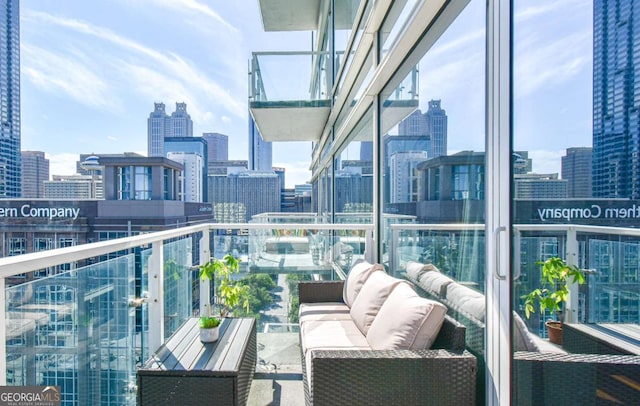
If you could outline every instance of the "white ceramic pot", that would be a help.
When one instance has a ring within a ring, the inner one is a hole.
[[[217,341],[219,336],[219,325],[218,327],[206,329],[204,328],[200,328],[200,340],[205,343],[208,343]]]

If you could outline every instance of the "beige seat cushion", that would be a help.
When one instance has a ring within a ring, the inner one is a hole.
[[[365,336],[380,308],[391,292],[396,286],[402,283],[408,285],[408,283],[396,278],[390,276],[384,272],[374,272],[367,280],[364,284],[360,292],[351,306],[350,313],[354,323]]]
[[[363,259],[359,259],[354,264],[350,270],[344,283],[343,292],[343,300],[347,306],[351,307],[362,287],[371,274],[378,271],[385,271],[381,264],[371,264]]]
[[[350,311],[349,307],[340,302],[328,302],[324,303],[301,303],[299,309],[299,323],[302,324],[310,320],[318,321],[323,320],[351,320]]]
[[[351,320],[333,320],[315,321],[311,320],[300,325],[301,333],[301,344],[304,355],[311,349],[366,349],[370,348],[366,338],[355,325]]]
[[[445,306],[436,301],[420,297],[408,284],[403,283],[395,287],[380,309],[367,334],[367,341],[373,350],[384,350],[403,349],[418,350],[430,348],[440,330],[447,310]]]

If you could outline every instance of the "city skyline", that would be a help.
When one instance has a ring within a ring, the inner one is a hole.
[[[122,0],[91,4],[74,0],[48,1],[23,0],[21,4],[22,54],[22,150],[43,150],[51,160],[51,174],[72,173],[79,153],[117,153],[125,151],[146,152],[146,120],[155,102],[186,102],[194,123],[194,135],[216,132],[229,135],[230,159],[247,159],[248,121],[246,67],[252,51],[269,50],[309,50],[311,36],[262,32],[257,1],[222,3],[191,0],[131,2]],[[576,118],[555,126],[553,122],[516,122],[517,144],[514,149],[531,151],[535,171],[560,172],[560,159],[567,147],[591,146],[591,89],[582,89],[585,82],[591,83],[592,42],[589,31],[578,35],[568,27],[569,34],[547,30],[553,41],[516,30],[519,41],[515,54],[549,55],[553,68],[516,58],[517,81],[515,95],[526,102],[517,106],[546,103],[549,109],[562,110]],[[421,72],[431,70],[420,82],[420,108],[426,112],[428,99],[441,99],[449,117],[449,154],[465,149],[484,150],[484,144],[469,145],[467,134],[484,134],[484,22],[484,7],[473,1],[463,12],[459,24],[448,31],[421,64]],[[547,0],[517,12],[517,20],[546,26],[560,19],[582,27],[590,27],[592,16],[591,1],[569,0],[571,8]],[[308,142],[273,146],[273,166],[287,168],[287,185],[303,182],[309,178],[308,164],[311,148]],[[472,71],[469,81],[451,82],[440,78],[463,69]],[[536,134],[566,134],[552,138],[544,145],[538,145]],[[576,103],[567,106],[566,97],[549,97],[554,94],[577,95]],[[564,76],[550,75],[558,66],[566,67]],[[468,93],[470,98],[462,100],[454,95]]]

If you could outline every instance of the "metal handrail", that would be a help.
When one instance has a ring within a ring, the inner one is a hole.
[[[45,268],[86,259],[115,252],[131,249],[161,241],[184,237],[204,231],[227,230],[270,230],[274,229],[289,230],[301,229],[326,231],[341,230],[373,230],[373,225],[367,224],[350,224],[268,223],[268,227],[263,223],[208,223],[203,224],[156,232],[123,238],[37,252],[8,257],[0,258],[0,278],[5,278]]]

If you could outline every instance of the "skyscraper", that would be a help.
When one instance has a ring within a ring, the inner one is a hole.
[[[206,181],[206,176],[203,176],[203,158],[200,154],[193,152],[167,152],[167,158],[183,165],[182,180],[180,187],[180,197],[182,201],[189,202],[203,202],[203,186]]]
[[[398,136],[407,136],[418,137],[424,146],[420,150],[426,151],[429,159],[438,157],[447,154],[447,125],[448,119],[445,111],[441,107],[441,100],[430,100],[428,103],[428,110],[423,114],[419,108],[399,123],[398,128]],[[389,157],[392,152],[387,151],[385,155]],[[404,152],[410,151],[405,148]]]
[[[427,134],[427,127],[425,118],[420,109],[417,109],[403,120],[399,124],[399,135],[426,136]]]
[[[441,108],[441,100],[430,100],[428,110],[425,114],[426,125],[427,129],[427,135],[429,135],[431,142],[431,156],[428,158],[433,158],[445,155],[447,155],[447,118],[446,111]]]
[[[593,197],[602,198],[640,198],[640,112],[638,108],[640,104],[640,94],[635,90],[640,76],[640,41],[636,39],[640,34],[640,3],[626,0],[594,0],[593,124],[593,154],[592,185]]]
[[[561,170],[562,179],[567,180],[568,184],[568,198],[588,198],[592,196],[592,180],[591,176],[592,168],[592,148],[588,147],[581,148],[575,147],[566,149],[566,155],[562,157]]]
[[[249,148],[249,169],[255,171],[272,171],[272,146],[271,142],[265,142],[259,132],[256,126],[252,116],[249,116],[249,140],[248,144]]]
[[[22,198],[44,198],[44,181],[49,181],[49,160],[45,158],[44,152],[38,151],[22,151],[21,155],[22,175]]]
[[[19,0],[8,0],[2,2],[2,15],[0,19],[0,148],[0,198],[21,197],[21,153],[20,110],[20,29]]]
[[[223,134],[217,133],[203,133],[202,138],[207,142],[208,154],[208,160],[207,165],[209,162],[220,161],[228,161],[228,136]]]
[[[187,112],[187,108],[186,103],[178,103],[176,105],[176,109],[170,116],[166,114],[164,103],[154,103],[154,111],[150,113],[148,120],[148,157],[157,156],[163,157],[165,152],[164,143],[165,138],[176,137],[193,137],[193,124],[190,116]]]
[[[411,151],[407,152],[398,152],[391,155],[389,164],[390,182],[392,186],[390,189],[390,203],[400,203],[413,202],[417,201],[417,194],[418,190],[417,179],[417,173],[416,169],[417,165],[427,159],[427,153],[424,151]]]
[[[192,120],[190,116],[187,112],[187,108],[186,103],[182,102],[176,102],[176,110],[171,114],[170,119],[171,124],[170,128],[170,133],[165,135],[165,137],[193,137],[193,124]]]
[[[165,139],[164,145],[165,157],[168,157],[170,153],[178,153],[195,154],[202,158],[200,160],[201,169],[197,171],[201,176],[200,187],[201,191],[199,197],[200,200],[186,200],[184,201],[199,202],[207,202],[208,194],[208,184],[207,180],[208,170],[208,142],[202,137],[169,137]],[[192,176],[192,174],[196,172],[189,172],[191,173],[182,175],[186,177]],[[184,170],[187,170],[186,165]]]

